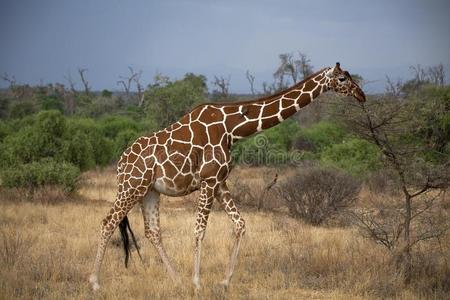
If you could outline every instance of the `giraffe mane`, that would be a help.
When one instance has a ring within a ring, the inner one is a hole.
[[[312,78],[323,72],[323,71],[328,68],[323,68],[315,73],[310,75],[306,77],[301,81],[288,88],[274,94],[263,97],[257,99],[244,101],[230,102],[208,102],[202,103],[196,106],[191,110],[194,110],[201,106],[207,105],[222,106],[235,106],[258,103],[258,102],[262,102],[273,99],[273,98],[277,98],[288,92],[290,90],[298,86],[300,86]]]

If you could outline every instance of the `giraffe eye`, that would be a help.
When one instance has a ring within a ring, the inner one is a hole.
[[[343,77],[338,77],[338,79],[341,83],[342,82],[346,80],[346,78],[342,76]]]

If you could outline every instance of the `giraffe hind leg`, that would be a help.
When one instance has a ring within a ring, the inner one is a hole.
[[[221,283],[223,286],[228,287],[236,265],[241,243],[242,238],[245,232],[245,221],[240,215],[231,196],[227,186],[225,182],[220,185],[219,191],[219,199],[223,205],[225,211],[234,223],[235,227],[234,229],[235,239],[231,253],[227,270],[224,279]]]
[[[160,230],[159,207],[160,195],[158,192],[150,190],[144,199],[141,205],[144,222],[145,235],[150,241],[156,249],[170,276],[174,282],[178,283],[182,282],[178,274],[173,267],[163,246],[161,236]]]

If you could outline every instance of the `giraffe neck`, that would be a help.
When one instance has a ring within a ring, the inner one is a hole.
[[[329,78],[324,74],[331,68],[325,68],[291,87],[275,95],[251,101],[238,103],[231,105],[238,108],[238,112],[228,116],[226,120],[226,124],[227,130],[231,135],[234,140],[242,138],[272,127],[278,124],[288,118],[307,105],[314,99],[328,90]]]

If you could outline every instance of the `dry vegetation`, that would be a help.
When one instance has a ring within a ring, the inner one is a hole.
[[[130,220],[141,245],[145,268],[134,255],[128,270],[123,267],[123,255],[117,233],[109,244],[101,275],[102,289],[94,295],[87,281],[94,259],[100,222],[111,204],[104,201],[89,201],[85,199],[112,200],[114,179],[113,170],[109,169],[105,172],[91,172],[87,174],[79,196],[62,201],[63,194],[54,189],[31,194],[17,191],[1,191],[0,210],[0,298],[53,299],[183,299],[194,298],[192,285],[194,206],[189,197],[172,200],[164,198],[162,202],[162,221],[163,239],[167,249],[183,278],[183,286],[175,287],[167,275],[153,248],[144,238],[142,218],[138,209],[132,211]],[[248,228],[238,265],[229,290],[225,292],[215,285],[222,279],[232,243],[232,224],[223,212],[216,210],[211,215],[202,255],[202,289],[199,299],[373,299],[384,298],[407,299],[436,299],[449,297],[450,278],[450,238],[448,234],[438,242],[432,242],[420,247],[421,255],[412,285],[406,290],[386,249],[365,238],[352,226],[341,228],[329,226],[314,227],[289,217],[286,211],[258,212],[254,209],[244,208],[243,212]],[[233,175],[248,178],[268,170],[236,170]],[[363,190],[360,198],[368,197],[369,191]]]

